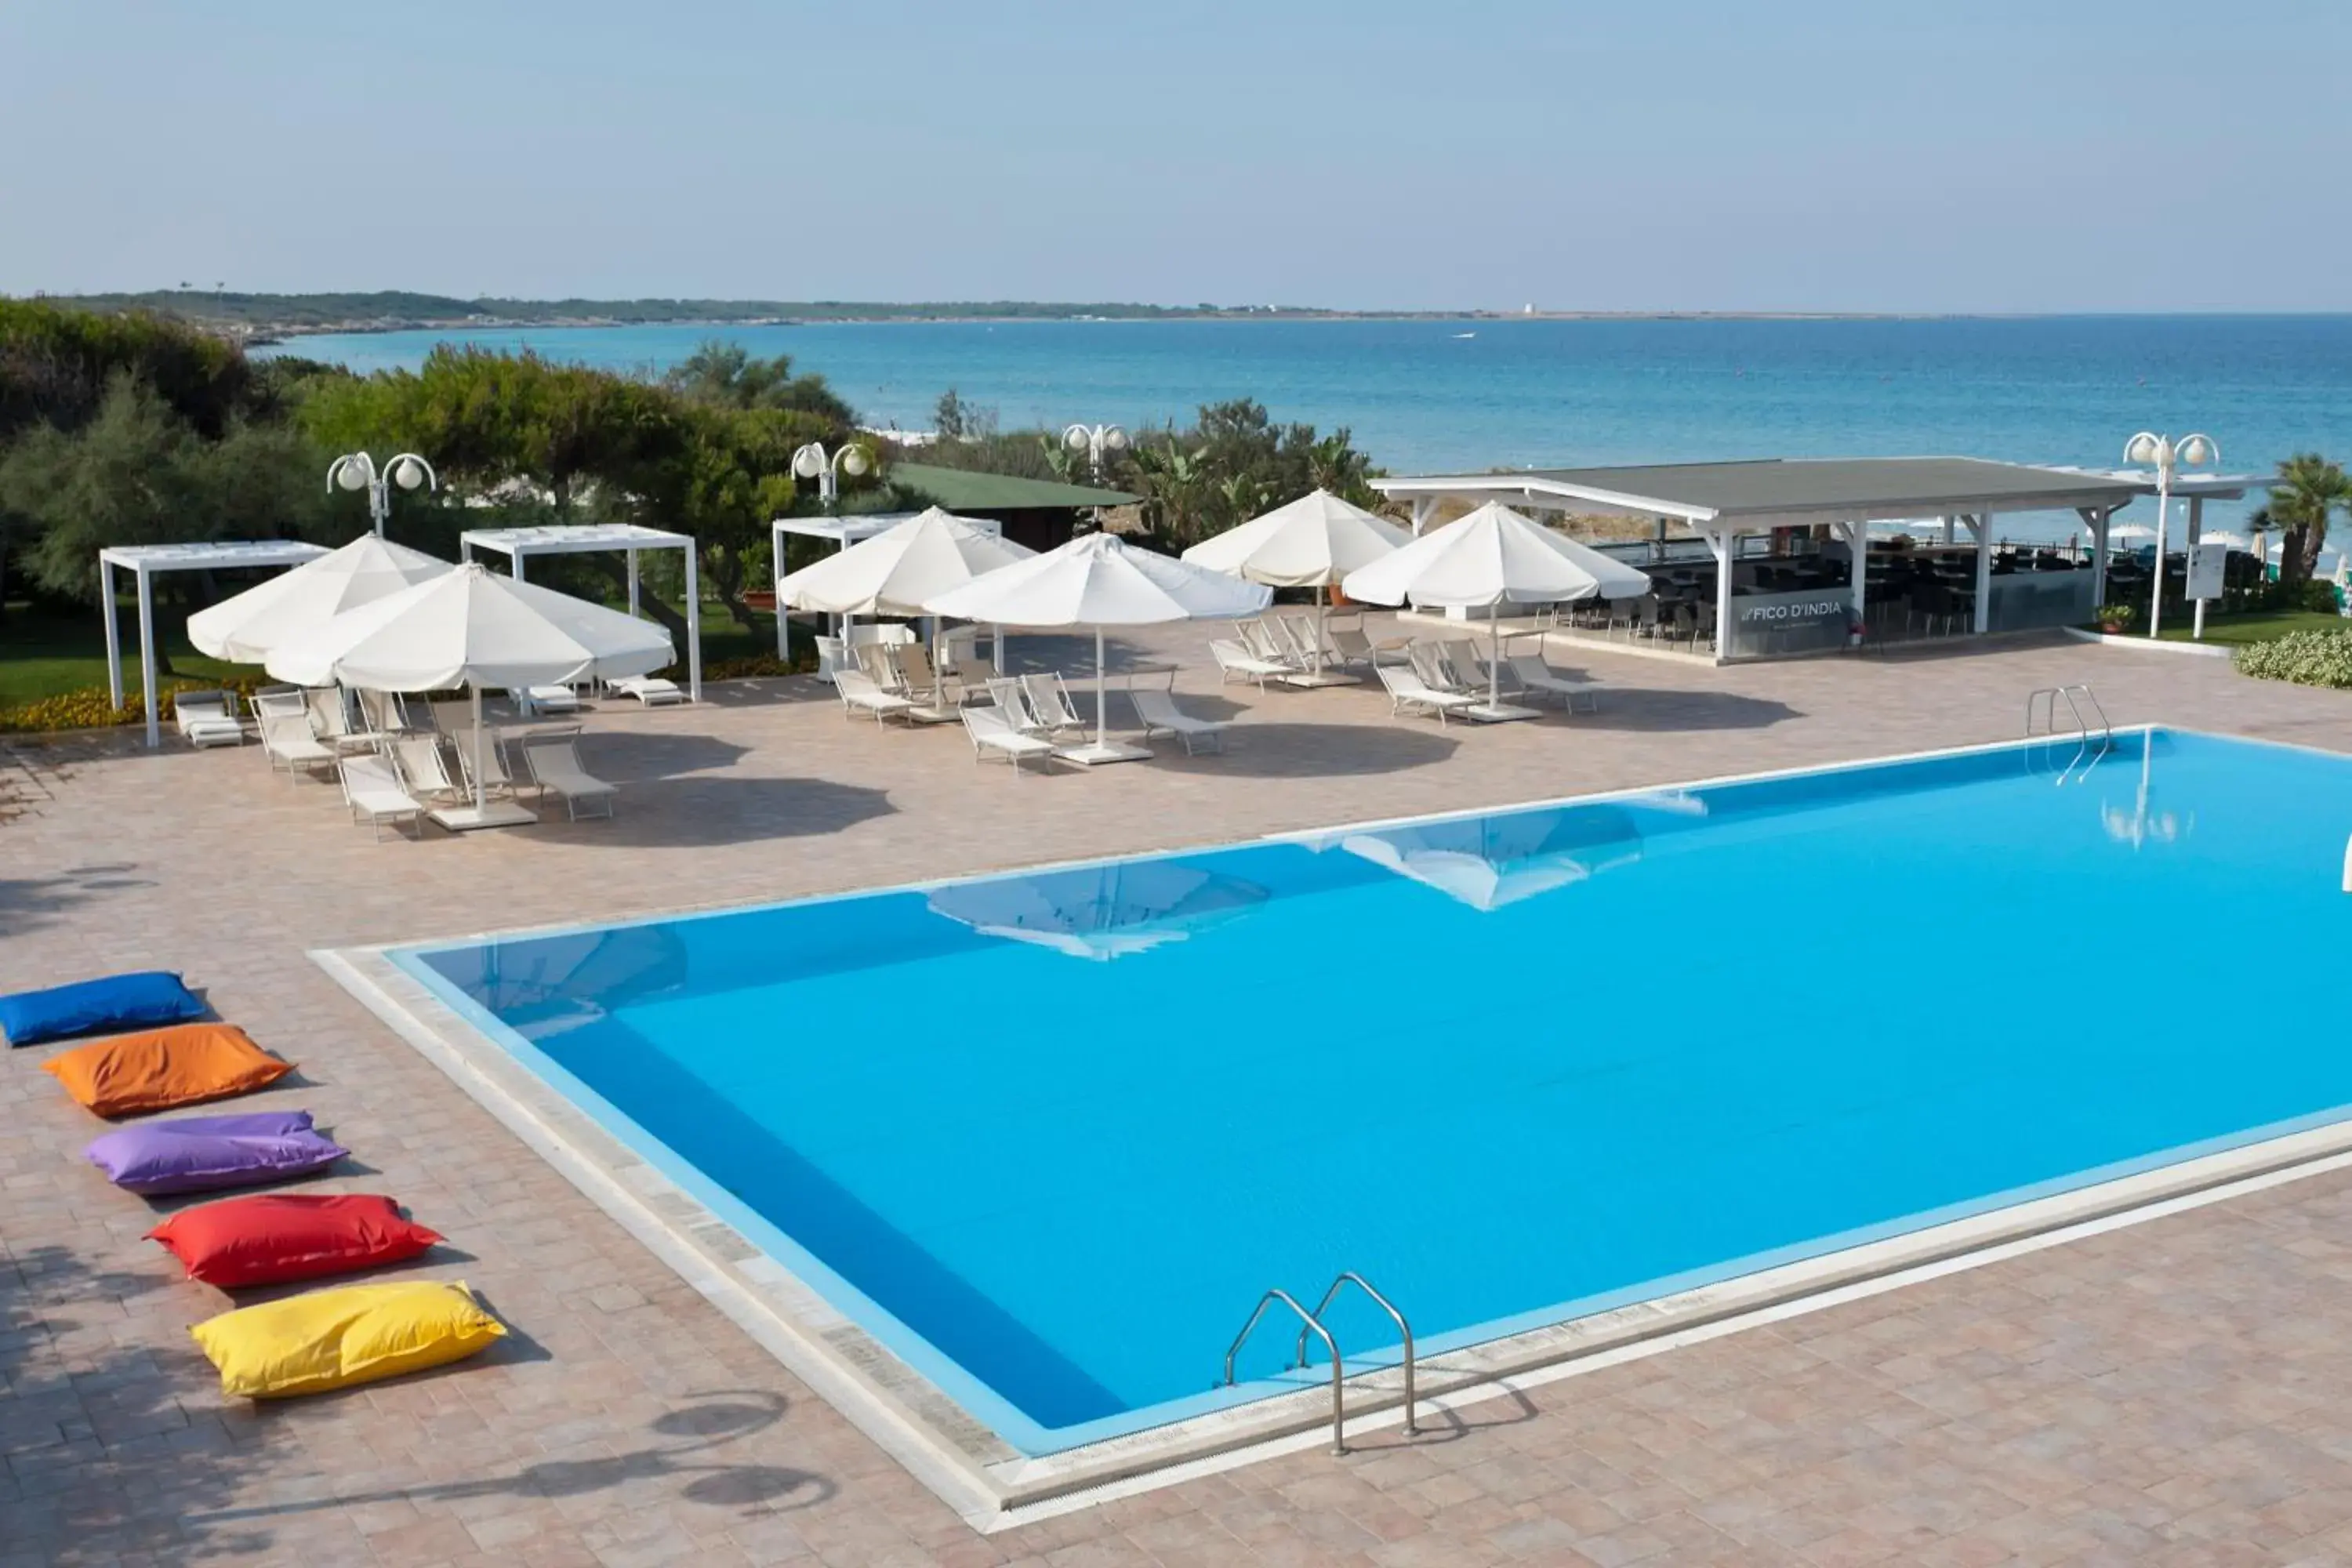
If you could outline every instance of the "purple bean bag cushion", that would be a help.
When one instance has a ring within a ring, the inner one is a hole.
[[[89,1144],[85,1156],[120,1187],[138,1194],[161,1195],[248,1185],[317,1171],[345,1156],[349,1152],[314,1131],[310,1112],[299,1110],[179,1119],[139,1124],[106,1133]]]

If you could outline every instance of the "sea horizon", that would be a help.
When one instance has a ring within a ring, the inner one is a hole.
[[[2263,474],[2294,452],[2352,447],[2352,314],[2190,314],[1247,318],[886,321],[450,329],[296,336],[269,351],[344,363],[357,371],[415,367],[438,342],[533,352],[607,369],[656,374],[714,338],[824,375],[876,428],[929,431],[939,395],[952,387],[967,408],[991,410],[1003,429],[1116,421],[1141,437],[1213,401],[1254,398],[1276,419],[1346,429],[1376,463],[1394,473],[1795,457],[1959,454],[2032,463],[2114,467],[2135,431],[2204,432],[2219,441],[2224,471]],[[2210,503],[2208,526],[2237,526],[2252,503]]]

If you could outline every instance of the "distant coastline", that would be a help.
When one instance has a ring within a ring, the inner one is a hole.
[[[424,331],[481,331],[530,328],[592,329],[664,325],[720,329],[856,323],[1190,321],[1703,321],[1951,320],[1950,312],[1904,312],[1493,310],[1350,310],[1302,306],[1160,306],[1116,302],[958,301],[913,303],[688,300],[464,300],[397,291],[360,294],[262,294],[187,289],[141,292],[49,295],[62,304],[96,310],[151,310],[201,324],[257,346],[309,337]]]

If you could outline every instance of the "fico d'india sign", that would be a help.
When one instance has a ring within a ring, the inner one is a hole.
[[[1848,591],[1814,589],[1785,594],[1742,596],[1735,600],[1731,655],[1739,656],[1816,651],[1846,646],[1853,605]]]

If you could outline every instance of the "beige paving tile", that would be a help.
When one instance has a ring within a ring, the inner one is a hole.
[[[962,871],[2010,737],[2030,688],[2090,679],[2118,722],[2159,720],[2352,751],[2352,697],[2242,681],[2218,663],[2032,642],[1975,654],[1707,670],[1580,654],[1612,693],[1601,716],[1486,731],[1391,722],[1370,694],[1218,692],[1189,671],[1181,689],[1239,717],[1231,755],[1043,778],[975,766],[961,736],[852,726],[805,684],[728,689],[701,710],[597,713],[584,755],[625,787],[621,818],[478,839],[375,844],[343,820],[331,788],[269,779],[253,751],[138,755],[114,739],[0,749],[19,812],[0,824],[0,989],[141,964],[179,967],[302,1074],[255,1103],[311,1106],[366,1162],[324,1189],[394,1192],[466,1253],[417,1272],[469,1280],[516,1324],[516,1340],[466,1367],[347,1395],[262,1409],[226,1404],[184,1330],[227,1301],[178,1278],[142,1232],[153,1218],[79,1160],[97,1125],[58,1097],[31,1050],[0,1063],[0,1566],[199,1561],[616,1568],[619,1563],[1375,1563],[2338,1562],[2352,1560],[2352,1178],[2311,1180],[1463,1411],[1416,1447],[1377,1433],[1349,1458],[1305,1453],[987,1538],[964,1524],[303,959],[305,950],[816,893]],[[1198,656],[1182,631],[1130,650]]]

